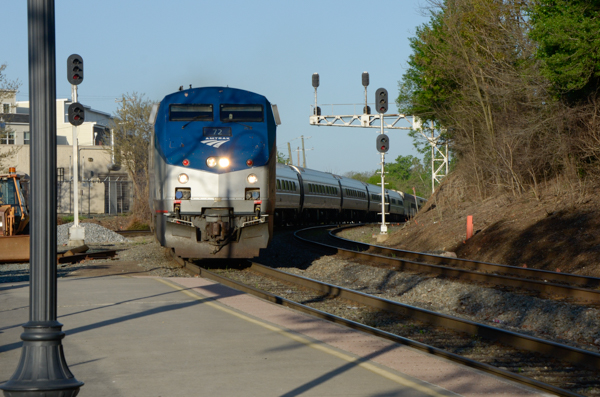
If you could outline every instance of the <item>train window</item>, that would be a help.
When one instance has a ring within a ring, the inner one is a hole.
[[[220,104],[220,120],[223,122],[264,122],[264,113],[262,105],[254,104],[250,105],[232,104]]]
[[[296,184],[297,183],[293,182],[293,190],[296,191]]]
[[[213,121],[213,104],[171,104],[169,107],[169,121]]]
[[[277,188],[277,190],[281,190],[281,186],[280,181],[278,178],[276,182]]]
[[[289,187],[289,183],[286,179],[286,181],[284,181],[284,189],[286,190],[290,190]]]

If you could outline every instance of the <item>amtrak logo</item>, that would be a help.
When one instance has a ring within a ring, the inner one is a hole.
[[[230,138],[209,138],[200,142],[204,144],[215,148],[218,148],[225,143],[229,142]]]

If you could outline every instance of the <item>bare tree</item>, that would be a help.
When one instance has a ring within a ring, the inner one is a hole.
[[[412,107],[429,110],[429,118],[448,129],[451,149],[459,159],[459,169],[472,186],[476,187],[482,199],[500,189],[508,190],[517,195],[536,186],[539,176],[557,171],[556,158],[566,158],[562,151],[561,131],[552,128],[558,115],[556,102],[551,100],[548,81],[541,75],[539,62],[535,59],[536,45],[528,36],[530,22],[527,17],[527,0],[492,1],[488,0],[428,0],[435,12],[429,27],[421,29],[414,45],[418,50],[412,59],[413,73],[407,78],[417,75],[414,98]],[[419,94],[418,90],[430,90],[430,98]]]
[[[144,94],[134,93],[123,94],[121,98],[121,105],[115,115],[113,130],[115,142],[115,154],[116,162],[122,166],[128,173],[133,185],[134,192],[133,215],[143,221],[150,221],[150,209],[148,203],[149,188],[147,183],[148,171],[148,146],[150,142],[152,125],[148,121],[154,101],[144,98]]]
[[[18,80],[8,80],[4,72],[7,66],[5,63],[0,66],[0,106],[7,100],[17,93],[20,83]],[[9,121],[9,116],[2,116],[6,109],[0,108],[0,140],[5,141],[13,131],[7,126],[6,122]],[[6,172],[7,166],[3,162],[7,159],[15,155],[21,147],[13,147],[11,148],[0,151],[0,173]]]

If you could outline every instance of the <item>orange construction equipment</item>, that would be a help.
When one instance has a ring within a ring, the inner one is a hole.
[[[0,175],[0,263],[13,262],[25,262],[29,261],[29,213],[25,201],[19,175],[16,172],[15,168],[11,167],[8,174],[4,174]]]

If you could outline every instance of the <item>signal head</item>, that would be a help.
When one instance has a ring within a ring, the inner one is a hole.
[[[375,100],[377,113],[383,114],[387,112],[388,108],[388,93],[386,89],[384,88],[379,88],[376,92],[376,96]]]
[[[85,111],[84,106],[77,102],[73,102],[69,107],[68,110],[68,119],[71,124],[75,126],[81,125],[85,120]]]
[[[389,148],[389,137],[385,134],[380,134],[377,136],[376,143],[376,147],[379,153],[384,153],[388,152]]]
[[[84,75],[83,72],[83,60],[81,56],[77,54],[73,54],[68,57],[67,64],[67,78],[70,84],[75,85],[79,85],[83,80]]]
[[[318,88],[319,86],[319,75],[318,73],[314,73],[312,76],[312,85],[314,88]]]
[[[369,73],[365,71],[365,72],[362,73],[362,84],[365,88],[366,87],[369,85]]]

